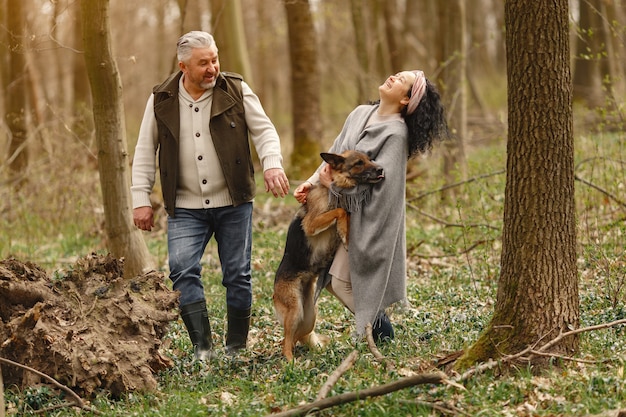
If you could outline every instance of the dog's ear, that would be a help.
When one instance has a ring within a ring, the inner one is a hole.
[[[330,153],[321,153],[320,155],[324,161],[328,163],[333,169],[339,166],[345,162],[345,157],[342,156],[342,155]]]

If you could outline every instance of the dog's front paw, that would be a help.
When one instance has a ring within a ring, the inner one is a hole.
[[[330,338],[325,335],[320,335],[314,332],[312,332],[302,338],[302,342],[307,345],[311,349],[315,349],[315,350],[323,348],[330,342]]]

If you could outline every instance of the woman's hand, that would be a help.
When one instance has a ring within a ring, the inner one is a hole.
[[[306,199],[309,192],[312,186],[311,182],[307,181],[305,181],[305,182],[299,185],[294,191],[294,196],[299,203],[304,204],[306,203]]]
[[[322,168],[319,173],[319,179],[321,184],[325,187],[330,189],[333,179],[332,170],[330,166],[331,165],[325,164]]]

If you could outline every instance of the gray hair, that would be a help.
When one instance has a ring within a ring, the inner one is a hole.
[[[207,48],[216,45],[215,41],[212,35],[203,31],[191,31],[181,36],[177,43],[177,60],[184,62],[190,59],[192,54],[192,50],[198,48]]]

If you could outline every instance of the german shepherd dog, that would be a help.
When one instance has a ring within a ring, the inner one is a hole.
[[[288,229],[284,254],[275,276],[273,299],[276,316],[284,329],[284,337],[282,351],[287,360],[292,361],[294,345],[299,341],[313,348],[324,345],[329,339],[318,335],[314,331],[317,312],[316,300],[323,287],[327,269],[330,265],[339,245],[343,244],[347,249],[349,232],[349,214],[342,208],[329,207],[329,190],[321,185],[313,185],[309,191],[306,201],[297,212]],[[340,154],[322,153],[321,158],[331,166],[335,186],[342,188],[352,188],[359,184],[376,183],[384,178],[383,169],[362,152],[348,150]]]

